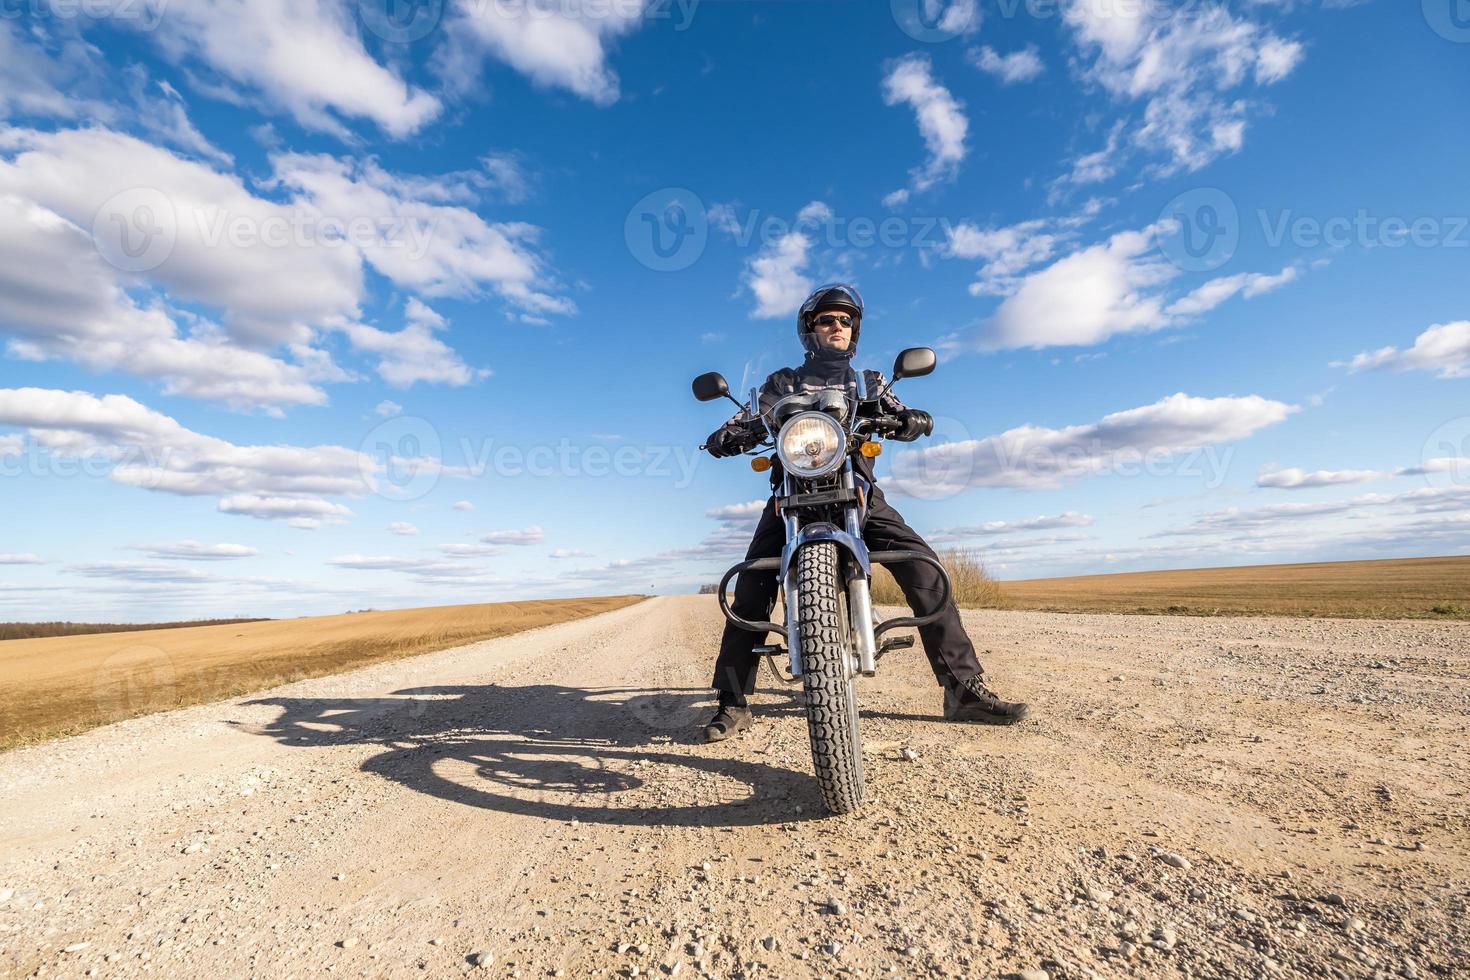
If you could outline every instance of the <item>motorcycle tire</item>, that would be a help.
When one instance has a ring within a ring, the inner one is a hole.
[[[838,816],[862,807],[865,795],[861,743],[851,661],[846,596],[839,573],[837,546],[830,542],[819,542],[803,547],[797,556],[797,614],[803,683],[814,768],[827,811]]]

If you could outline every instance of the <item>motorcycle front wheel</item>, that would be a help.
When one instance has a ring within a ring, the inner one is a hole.
[[[830,542],[818,542],[802,548],[796,557],[797,621],[806,706],[814,768],[826,808],[835,815],[856,811],[864,803],[864,783],[858,715],[848,643],[849,629],[845,595],[839,573],[837,546]]]

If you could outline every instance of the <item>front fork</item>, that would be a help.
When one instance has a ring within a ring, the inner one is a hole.
[[[849,662],[848,676],[858,673],[870,677],[876,674],[877,648],[869,578],[864,572],[862,564],[839,550],[841,568],[845,569],[850,631],[850,648],[856,663]],[[802,671],[796,603],[796,569],[794,561],[788,569],[783,585],[787,647],[792,677],[800,676]],[[862,537],[860,508],[850,506],[845,513],[845,532],[862,548]],[[796,515],[786,514],[785,519],[788,542],[795,540],[800,531]],[[850,466],[844,469],[842,480],[844,488],[854,489],[853,473]],[[787,485],[785,493],[792,492]]]
[[[850,560],[844,563],[848,571],[848,606],[851,624],[852,645],[857,659],[857,670],[864,676],[874,676],[876,672],[876,643],[869,577],[858,562]],[[863,543],[860,507],[849,507],[845,514],[846,531],[856,542]],[[852,468],[848,465],[843,474],[843,485],[851,490],[854,485]]]

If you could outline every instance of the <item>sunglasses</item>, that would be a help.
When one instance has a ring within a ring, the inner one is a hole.
[[[852,317],[844,314],[825,314],[815,318],[814,323],[821,326],[827,326],[840,325],[846,327],[851,327],[853,322]]]

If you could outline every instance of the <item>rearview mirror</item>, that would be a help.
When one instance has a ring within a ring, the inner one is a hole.
[[[894,382],[904,378],[925,376],[933,372],[936,365],[936,355],[932,349],[924,347],[904,349],[896,359],[893,371]]]
[[[726,381],[719,372],[710,372],[699,376],[692,383],[692,390],[695,398],[701,402],[710,401],[729,396],[729,389]]]

